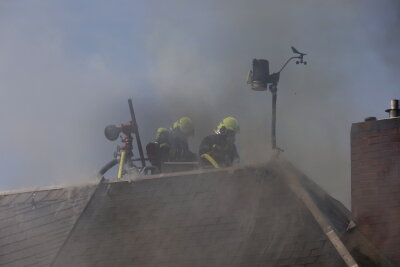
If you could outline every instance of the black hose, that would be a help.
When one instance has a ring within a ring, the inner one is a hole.
[[[118,164],[119,161],[116,159],[114,159],[112,160],[102,167],[98,173],[97,176],[99,179],[103,178],[104,174],[113,167]]]

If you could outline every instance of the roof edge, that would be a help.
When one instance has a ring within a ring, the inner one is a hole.
[[[0,196],[2,196],[18,194],[33,192],[45,191],[58,190],[64,190],[62,189],[77,187],[95,185],[99,182],[98,180],[94,180],[92,181],[88,181],[83,183],[65,184],[58,185],[52,186],[35,187],[22,189],[10,190],[4,191],[0,191]]]

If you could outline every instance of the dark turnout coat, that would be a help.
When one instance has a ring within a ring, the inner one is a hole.
[[[173,129],[175,130],[171,130],[169,137],[169,147],[170,145],[168,161],[175,162],[182,162],[195,161],[196,157],[194,153],[189,150],[189,148],[187,138],[183,133],[181,133],[179,129]]]
[[[199,156],[206,154],[210,155],[218,164],[221,167],[227,167],[232,165],[235,161],[239,161],[239,156],[236,147],[234,143],[230,143],[226,141],[226,136],[222,134],[215,134],[207,136],[203,139],[200,145],[199,152]],[[201,157],[201,163],[206,166],[212,164],[207,160]]]
[[[150,143],[146,146],[147,153],[150,161],[152,165],[160,167],[162,162],[187,162],[196,160],[196,155],[192,152],[189,149],[187,137],[183,134],[177,129],[167,131],[161,134],[154,142]]]

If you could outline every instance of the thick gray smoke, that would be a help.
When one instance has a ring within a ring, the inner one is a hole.
[[[251,91],[245,83],[245,76],[253,58],[266,58],[270,60],[270,69],[277,71],[290,54],[289,46],[293,45],[309,54],[307,58],[309,65],[304,66],[291,65],[282,73],[278,96],[278,145],[285,150],[285,155],[332,194],[348,205],[350,198],[350,151],[349,136],[351,123],[361,121],[367,116],[385,117],[384,111],[390,98],[398,97],[398,78],[392,68],[399,62],[391,60],[393,54],[398,56],[398,12],[398,6],[391,1],[357,3],[344,1],[267,1],[221,1],[214,3],[192,5],[178,1],[162,5],[154,18],[151,45],[157,59],[156,67],[150,77],[170,105],[169,111],[175,116],[185,113],[195,117],[200,128],[197,132],[203,137],[223,116],[232,115],[239,118],[242,130],[237,139],[243,162],[266,160],[269,154],[269,145],[271,98],[269,93]]]
[[[350,124],[371,115],[383,117],[389,99],[398,97],[398,55],[398,6],[392,1],[368,1],[363,3],[344,1],[176,1],[149,1],[145,4],[121,2],[92,1],[81,7],[80,1],[60,3],[46,2],[36,3],[7,1],[0,3],[0,73],[2,102],[0,116],[2,125],[0,145],[3,182],[0,187],[5,189],[71,182],[92,177],[99,167],[111,157],[115,143],[108,142],[103,136],[103,127],[110,123],[118,123],[130,120],[126,103],[127,97],[133,97],[143,141],[151,141],[155,129],[160,126],[168,126],[181,115],[192,116],[196,124],[196,133],[191,149],[196,150],[201,138],[210,133],[222,118],[231,115],[239,119],[242,128],[237,140],[243,164],[268,159],[271,153],[269,144],[271,99],[270,93],[251,91],[244,81],[253,58],[267,58],[273,71],[278,70],[286,58],[291,56],[290,45],[307,53],[308,66],[291,65],[282,73],[278,95],[278,145],[285,150],[286,156],[335,197],[348,204],[350,197],[350,157],[349,136]]]

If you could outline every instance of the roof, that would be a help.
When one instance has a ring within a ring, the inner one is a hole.
[[[343,261],[317,223],[310,212],[290,189],[280,175],[271,168],[265,167],[235,169],[234,171],[200,172],[190,175],[170,176],[130,182],[107,181],[99,185],[93,198],[54,262],[54,266],[108,266],[112,264],[119,266],[133,265],[138,266],[252,266],[260,265],[277,266],[345,266]]]
[[[95,189],[95,185],[83,185],[76,187],[56,187],[37,189],[33,191],[25,190],[26,191],[5,192],[0,195],[0,266],[48,266],[51,262],[68,235],[76,221]]]
[[[12,263],[16,266],[33,265],[44,266],[256,266],[345,266],[354,259],[376,266],[381,263],[387,263],[375,249],[367,245],[360,245],[363,241],[356,231],[346,232],[350,219],[349,211],[287,162],[282,160],[276,160],[268,164],[215,170],[201,170],[148,176],[133,180],[105,180],[98,184],[71,189],[63,188],[37,192],[4,195],[0,202],[2,208],[0,226],[0,253],[5,257],[0,257],[0,265]],[[10,238],[7,227],[13,230]]]

